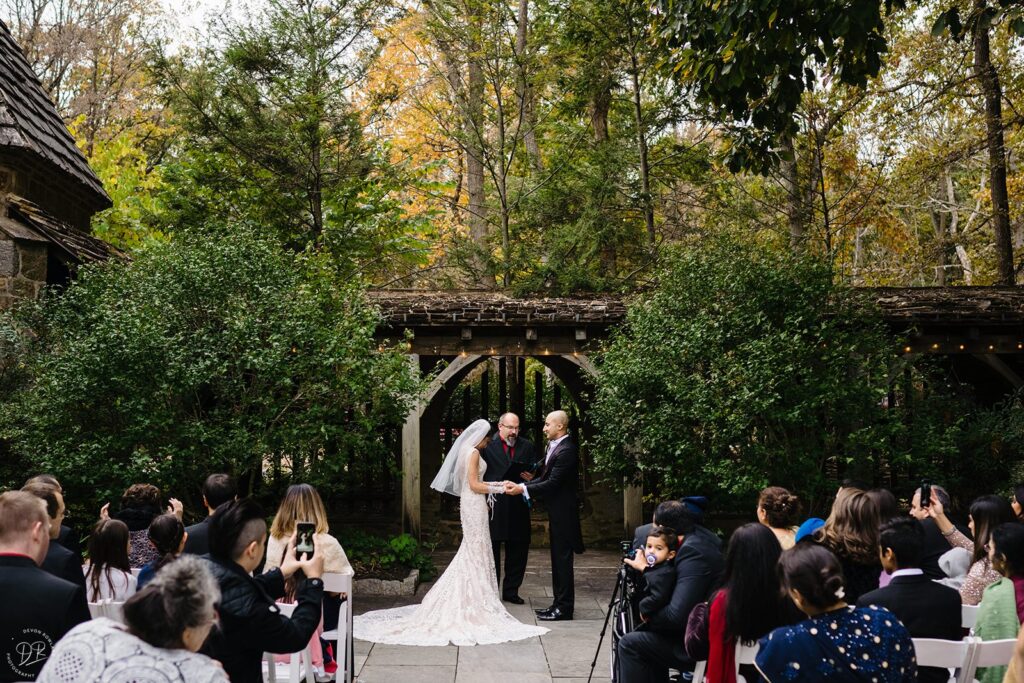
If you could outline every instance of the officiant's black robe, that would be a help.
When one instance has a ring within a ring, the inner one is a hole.
[[[521,496],[502,496],[496,498],[490,525],[491,541],[530,541],[530,510]],[[539,458],[535,447],[528,439],[518,438],[510,458],[500,437],[496,436],[487,447],[482,455],[487,465],[483,480],[489,482],[503,481],[507,479],[519,484],[524,482],[519,476],[510,476],[509,471],[513,462],[534,466]]]
[[[516,596],[524,578],[528,557],[530,541],[530,510],[521,496],[497,495],[490,522],[490,530],[497,578],[501,584],[503,597]],[[535,465],[539,457],[533,444],[524,438],[517,439],[514,449],[508,449],[497,434],[481,455],[488,465],[483,477],[484,481],[501,481],[508,480],[523,483],[517,472],[512,470],[513,463]],[[502,570],[501,552],[502,543],[505,547],[504,573]]]

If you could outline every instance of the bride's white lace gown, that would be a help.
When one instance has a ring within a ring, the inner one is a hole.
[[[443,646],[450,643],[459,646],[499,643],[530,638],[546,633],[549,629],[520,622],[507,611],[499,598],[488,521],[489,510],[485,495],[473,492],[464,476],[459,505],[463,539],[454,559],[425,596],[420,604],[370,612],[354,618],[354,638],[378,643],[423,646]],[[464,461],[470,456],[471,450],[460,456],[460,468],[465,472]],[[487,463],[480,458],[480,475],[481,479]]]

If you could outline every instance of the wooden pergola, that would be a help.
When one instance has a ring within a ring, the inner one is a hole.
[[[418,536],[422,526],[422,502],[427,483],[421,476],[421,470],[431,471],[441,460],[437,437],[442,412],[458,386],[477,365],[492,357],[534,357],[551,370],[583,408],[598,369],[591,358],[611,332],[625,320],[628,299],[620,296],[542,297],[514,297],[491,291],[457,291],[389,290],[370,292],[371,301],[379,307],[384,321],[377,334],[383,339],[407,341],[409,357],[419,373],[437,372],[429,387],[406,420],[402,441],[402,504],[404,529]],[[1024,289],[1008,288],[960,287],[954,288],[865,288],[858,290],[866,305],[876,306],[896,338],[902,339],[902,353],[947,356],[951,369],[962,379],[969,376],[987,392],[1004,395],[1024,384]],[[627,533],[642,522],[642,492],[636,488],[626,490],[622,503],[622,530]]]

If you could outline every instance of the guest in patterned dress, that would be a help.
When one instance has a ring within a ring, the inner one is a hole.
[[[818,545],[802,543],[782,554],[779,565],[781,583],[799,609],[809,618],[794,626],[778,628],[760,641],[755,666],[770,683],[798,681],[830,681],[838,683],[902,683],[916,680],[917,674],[912,640],[906,628],[885,608],[855,608],[846,604],[843,576],[839,561],[830,551]]]
[[[218,586],[205,562],[198,558],[186,556],[169,563],[148,586],[128,599],[123,607],[125,626],[105,618],[96,619],[80,624],[58,642],[37,680],[41,683],[93,683],[97,681],[131,681],[135,683],[227,683],[229,679],[218,662],[197,653],[217,619],[216,605],[220,598]]]
[[[928,512],[951,547],[960,547],[972,552],[972,564],[960,589],[963,605],[979,605],[985,588],[999,580],[1002,576],[992,567],[986,546],[990,543],[992,530],[1001,524],[1015,521],[1016,517],[1008,500],[1000,495],[989,495],[981,496],[972,502],[969,512],[969,528],[974,537],[973,541],[955,527],[945,514],[944,504],[933,490]]]

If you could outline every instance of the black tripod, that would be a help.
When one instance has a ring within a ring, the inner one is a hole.
[[[587,683],[591,682],[609,622],[615,609],[620,597],[627,600],[632,592],[630,588],[631,580],[628,574],[628,567],[623,563],[619,569],[615,586],[611,597],[595,654],[588,677]],[[617,658],[613,649],[612,658],[612,670],[611,675],[612,681],[616,680],[616,668]],[[623,552],[626,557],[630,551],[629,542],[623,542]]]

